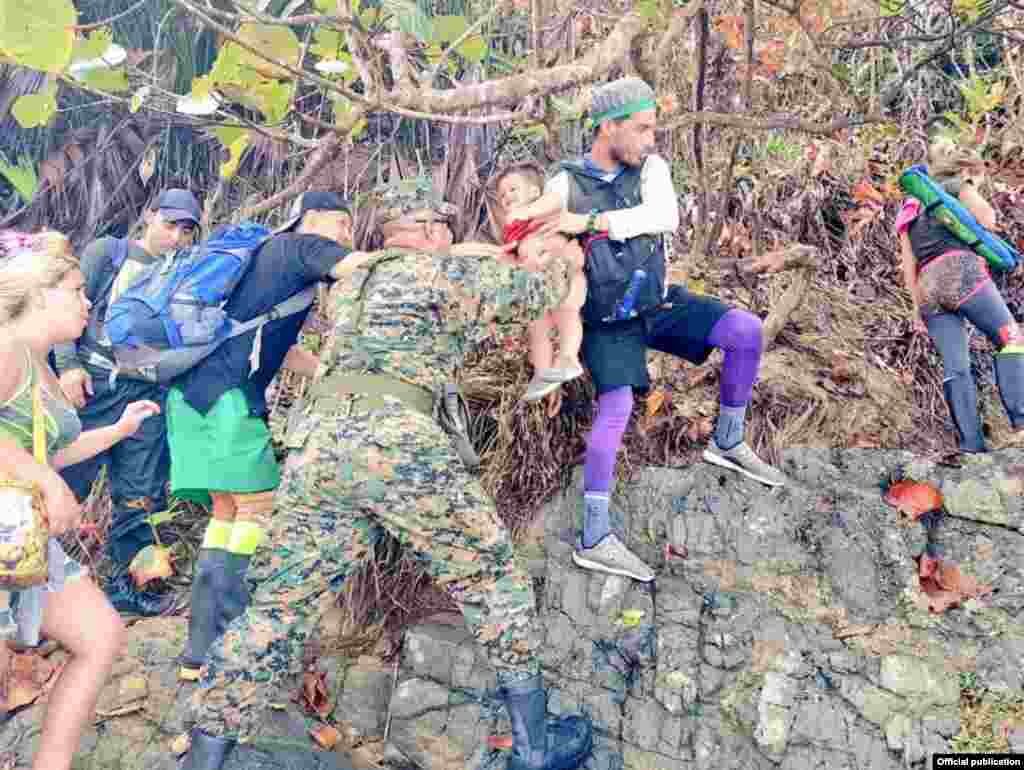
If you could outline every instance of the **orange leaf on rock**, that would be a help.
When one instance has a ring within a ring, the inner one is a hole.
[[[919,559],[919,577],[923,579],[933,577],[938,569],[939,563],[938,559],[930,556],[924,552]]]
[[[664,390],[658,389],[650,392],[646,399],[646,415],[651,418],[658,412],[665,400],[666,394]]]
[[[141,588],[152,580],[173,576],[174,572],[171,562],[169,548],[156,545],[149,545],[136,554],[129,567],[129,572],[132,576],[137,588]]]
[[[932,485],[911,480],[903,480],[890,486],[883,497],[884,501],[910,516],[915,520],[925,513],[941,508],[943,504],[943,499],[940,491]]]
[[[326,750],[332,750],[341,738],[340,732],[332,726],[326,724],[322,724],[310,730],[310,734],[314,741],[321,747]]]
[[[302,698],[307,707],[322,718],[326,718],[331,710],[326,684],[326,678],[323,672],[308,672],[303,675]]]
[[[941,613],[950,608],[958,605],[968,599],[985,595],[991,591],[991,585],[980,585],[975,578],[963,575],[956,563],[932,558],[923,553],[919,561],[919,572],[920,588],[927,598],[929,611],[936,613]]]
[[[7,689],[7,701],[6,708],[8,712],[25,705],[33,703],[56,682],[55,674],[64,666],[53,664],[33,651],[22,653],[11,653],[9,663]]]

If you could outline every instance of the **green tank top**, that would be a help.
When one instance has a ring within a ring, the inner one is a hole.
[[[0,405],[0,436],[14,441],[29,453],[33,451],[32,389],[40,378],[40,373],[27,348],[25,352],[28,375],[13,397]],[[66,400],[62,394],[51,394],[43,382],[41,389],[48,457],[74,442],[81,434],[81,423],[76,411]]]

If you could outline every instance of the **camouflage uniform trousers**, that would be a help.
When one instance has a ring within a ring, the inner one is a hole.
[[[414,552],[460,606],[466,622],[499,674],[516,677],[539,671],[536,654],[540,643],[531,578],[515,557],[509,534],[498,518],[495,506],[476,478],[467,473],[444,432],[430,418],[385,395],[384,406],[369,413],[358,405],[366,396],[346,395],[333,400],[329,410],[313,408],[288,436],[289,450],[265,546],[255,555],[249,578],[255,582],[251,605],[214,644],[192,703],[195,726],[208,733],[243,740],[251,738],[266,706],[281,699],[285,679],[298,673],[306,639],[335,599],[347,575],[372,553],[372,545],[386,530]]]

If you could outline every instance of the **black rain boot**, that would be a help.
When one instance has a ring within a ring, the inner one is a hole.
[[[1012,427],[1016,430],[1024,428],[1024,354],[1016,352],[998,353],[994,356],[994,369],[1001,400]]]
[[[538,674],[529,678],[500,688],[499,692],[506,705],[512,725],[513,747],[507,766],[509,770],[575,770],[585,761],[591,750],[592,742],[592,728],[588,719],[577,715],[550,720],[546,719],[546,699],[542,684],[542,676]]]
[[[125,570],[114,575],[104,586],[104,592],[114,608],[121,614],[132,616],[151,617],[157,617],[171,609],[175,601],[174,592],[160,594],[136,588],[131,575]]]
[[[224,570],[217,574],[223,579],[217,585],[217,593],[220,599],[220,622],[221,634],[232,621],[243,613],[248,606],[251,598],[247,578],[248,566],[252,557],[228,552]]]
[[[184,652],[180,658],[180,678],[193,681],[198,678],[199,670],[205,662],[210,647],[218,636],[223,633],[224,625],[221,616],[221,586],[225,584],[228,559],[231,555],[222,549],[201,549],[198,557],[193,575],[188,640]]]
[[[943,383],[945,398],[958,434],[960,450],[965,453],[981,453],[987,451],[984,439],[977,403],[976,385],[971,374],[968,372],[959,374]]]
[[[190,734],[191,745],[189,751],[181,760],[179,764],[179,770],[221,770],[229,754],[236,744],[234,740],[212,736],[198,729],[193,729]]]

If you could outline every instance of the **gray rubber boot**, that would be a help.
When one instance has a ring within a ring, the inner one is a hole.
[[[188,639],[185,650],[179,660],[182,678],[189,679],[197,678],[199,670],[205,662],[208,651],[215,639],[223,632],[224,624],[221,619],[220,596],[221,587],[225,584],[228,560],[231,554],[221,549],[200,549],[193,576]]]
[[[997,353],[994,358],[994,365],[996,380],[1001,400],[1009,418],[1011,425],[1014,429],[1024,428],[1024,353]]]
[[[962,452],[969,453],[987,452],[978,409],[976,387],[972,374],[969,372],[958,375],[952,379],[943,382],[945,398],[959,436],[959,445]]]
[[[179,770],[221,770],[229,754],[236,744],[234,740],[212,736],[198,729],[193,729],[190,734],[190,751],[179,761]]]
[[[546,700],[542,685],[542,676],[538,674],[525,680],[501,687],[499,692],[506,705],[511,722],[513,742],[512,753],[507,764],[508,770],[576,770],[587,758],[591,751],[593,737],[590,721],[581,716],[571,716],[550,720],[546,719]]]

